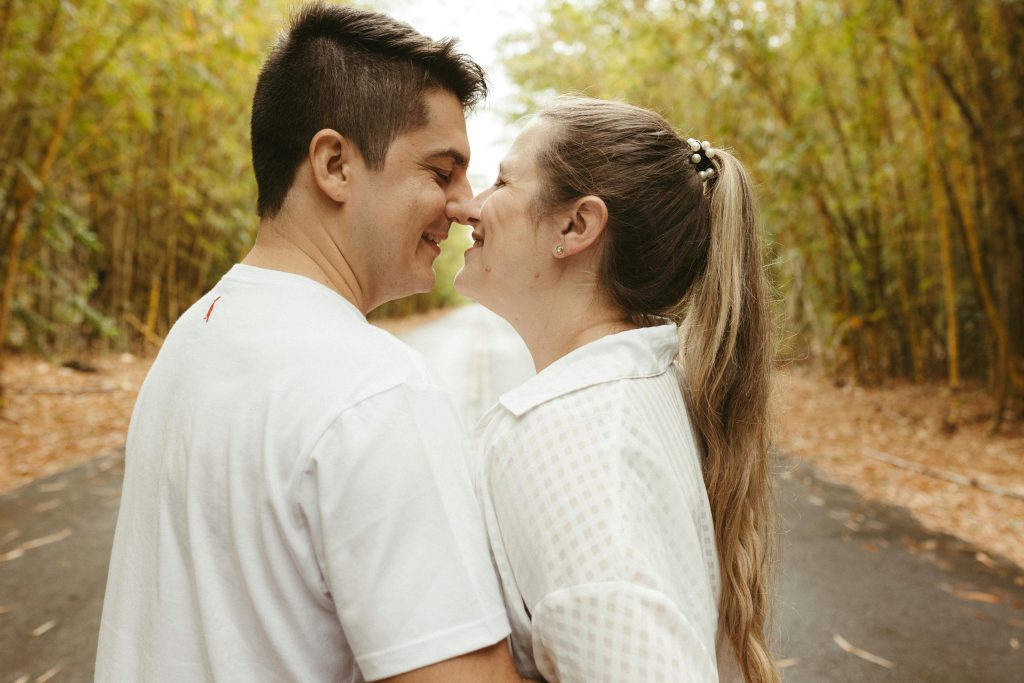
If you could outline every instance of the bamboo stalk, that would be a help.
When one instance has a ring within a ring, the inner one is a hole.
[[[922,58],[912,61],[919,93],[917,97],[921,103],[922,116],[921,120],[925,151],[928,162],[933,211],[940,248],[940,263],[943,286],[943,299],[946,327],[947,374],[950,391],[947,420],[951,428],[957,425],[955,395],[960,385],[957,308],[955,286],[955,277],[949,220],[949,208],[940,177],[938,147],[939,142],[936,136],[932,114],[936,112],[931,105]],[[904,0],[905,18],[910,26],[914,28],[914,0]],[[910,32],[912,42],[917,43],[916,28]]]

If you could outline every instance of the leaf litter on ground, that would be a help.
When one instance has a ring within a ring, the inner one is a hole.
[[[956,395],[962,421],[954,434],[943,433],[942,418],[949,398],[944,385],[933,383],[915,385],[894,380],[879,388],[839,385],[820,371],[806,366],[790,366],[779,371],[772,402],[778,418],[777,442],[782,452],[810,462],[823,477],[852,487],[864,497],[907,508],[927,528],[959,537],[985,551],[975,557],[980,564],[1016,572],[1018,585],[1024,585],[1024,501],[948,481],[886,463],[864,454],[884,452],[898,459],[1014,491],[1024,490],[1024,422],[1005,421],[999,436],[989,434],[994,403],[981,388],[965,388]],[[1011,568],[995,554],[1017,564]]]

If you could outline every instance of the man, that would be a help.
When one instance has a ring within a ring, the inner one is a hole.
[[[469,152],[463,111],[486,93],[482,70],[448,42],[434,42],[386,16],[333,5],[313,4],[302,9],[261,70],[253,102],[252,148],[261,223],[253,251],[176,322],[140,391],[127,439],[125,480],[100,633],[96,680],[101,681],[518,681],[505,642],[509,629],[465,465],[462,429],[448,398],[412,350],[366,322],[364,314],[389,299],[431,289],[434,260],[449,229],[455,205],[471,196],[466,174]]]

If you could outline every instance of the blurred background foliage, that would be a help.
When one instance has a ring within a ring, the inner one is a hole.
[[[838,380],[874,385],[893,377],[948,382],[951,397],[963,380],[984,382],[1000,406],[997,419],[1024,410],[1024,28],[1024,4],[1018,0],[625,0],[546,0],[531,31],[503,42],[504,65],[521,92],[521,115],[558,93],[569,91],[626,100],[661,111],[684,133],[735,149],[757,180],[772,248],[783,330],[782,358],[819,360]],[[257,226],[248,141],[249,106],[258,68],[290,3],[281,1],[0,0],[0,341],[0,360],[13,349],[61,356],[96,348],[153,349],[180,313],[246,252]],[[402,315],[456,302],[450,283],[467,240],[462,233],[445,243],[436,291],[384,306],[374,315]]]
[[[115,2],[96,0],[28,2],[9,0],[0,5],[0,222],[4,279],[0,326],[8,348],[66,355],[103,342],[127,348],[156,344],[179,314],[245,252],[256,226],[248,144],[249,104],[259,64],[273,36],[279,9],[273,2]]]

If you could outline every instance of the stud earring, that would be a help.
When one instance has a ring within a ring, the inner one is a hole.
[[[557,257],[561,257],[565,255],[565,247],[561,244],[557,244],[554,248],[554,255]]]

